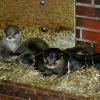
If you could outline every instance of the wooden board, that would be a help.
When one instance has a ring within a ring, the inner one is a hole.
[[[38,88],[34,88],[31,86],[26,84],[11,82],[13,81],[3,81],[2,83],[1,81],[0,88],[0,95],[1,93],[0,98],[0,100],[24,100],[24,99],[27,100],[93,100],[95,99],[91,97],[89,98],[81,96],[78,96],[68,93],[61,92],[52,90]],[[8,95],[8,99],[7,98]],[[22,99],[20,99],[21,97]],[[9,99],[10,98],[12,99]]]

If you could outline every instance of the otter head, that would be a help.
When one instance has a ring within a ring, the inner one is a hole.
[[[43,58],[46,68],[51,69],[55,69],[63,66],[61,65],[64,65],[64,60],[62,51],[57,48],[51,48],[47,49],[44,53]]]
[[[29,52],[25,51],[27,52],[22,53],[17,59],[17,61],[21,64],[28,66],[34,66],[36,61],[35,60],[35,55],[33,53]]]
[[[5,37],[5,39],[10,42],[12,42],[16,41],[21,38],[21,30],[18,26],[14,25],[10,25],[6,26],[4,31],[5,35],[4,33]]]
[[[12,51],[12,52],[16,52],[16,51],[19,47],[21,43],[21,30],[18,26],[14,25],[7,25],[5,28],[4,33],[3,42],[6,48]]]

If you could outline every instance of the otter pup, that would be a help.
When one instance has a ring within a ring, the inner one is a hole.
[[[36,58],[37,63],[36,64],[36,69],[40,71],[40,73],[41,71],[44,76],[48,76],[54,74],[59,75],[57,76],[61,76],[64,75],[67,71],[67,66],[66,68],[67,63],[65,62],[67,62],[67,58],[65,58],[65,56],[63,52],[64,51],[59,50],[61,49],[55,48],[51,48],[44,50],[42,54],[38,55]]]
[[[30,38],[24,41],[18,51],[20,53],[27,51],[30,51],[34,53],[38,53],[44,50],[49,48],[49,45],[46,43],[47,42],[42,39],[35,37],[31,37],[33,38]]]
[[[4,34],[1,38],[0,41],[0,60],[7,62],[13,61],[10,59],[10,56],[14,55],[19,47],[20,47],[21,43],[21,30],[18,26],[14,25],[7,25],[4,30]]]
[[[95,53],[93,56],[94,60],[94,64],[97,70],[100,70],[100,53]]]
[[[27,51],[25,52],[18,56],[19,57],[15,60],[21,64],[25,65],[26,66],[34,66],[36,61],[35,60],[35,56],[31,51]]]
[[[42,39],[34,37],[33,37],[31,38],[30,38],[24,41],[19,49],[17,53],[21,54],[17,59],[17,61],[21,64],[27,65],[34,66],[35,62],[35,56],[36,56],[42,53],[42,51],[49,48],[49,45],[46,43],[47,42]]]
[[[85,47],[75,47],[71,48],[68,48],[64,50],[64,52],[69,54],[69,59],[70,63],[74,63],[74,68],[77,64],[77,66],[85,66],[83,65],[88,66],[94,65],[93,64],[93,55],[95,54],[95,50],[91,47],[83,48]],[[75,62],[76,62],[76,63],[75,64]]]

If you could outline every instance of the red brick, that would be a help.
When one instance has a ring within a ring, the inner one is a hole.
[[[95,2],[95,4],[100,5],[100,0],[94,0]]]
[[[76,0],[76,2],[81,3],[85,3],[90,4],[91,2],[91,0]]]
[[[95,32],[87,31],[83,30],[82,35],[83,33],[83,38],[89,40],[96,41],[100,42],[100,32]]]
[[[93,47],[97,50],[95,51],[100,52],[100,44],[94,44],[94,46]]]
[[[100,20],[96,20],[83,18],[77,18],[76,21],[77,26],[84,27],[92,29],[95,29],[100,30]]]
[[[87,7],[77,6],[76,9],[76,14],[79,15],[87,16],[91,17],[95,17],[95,11],[96,9],[91,7]]]

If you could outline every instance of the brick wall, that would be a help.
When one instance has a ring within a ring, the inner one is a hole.
[[[99,53],[100,51],[100,0],[76,0],[76,45],[85,44],[86,44],[93,46]]]

